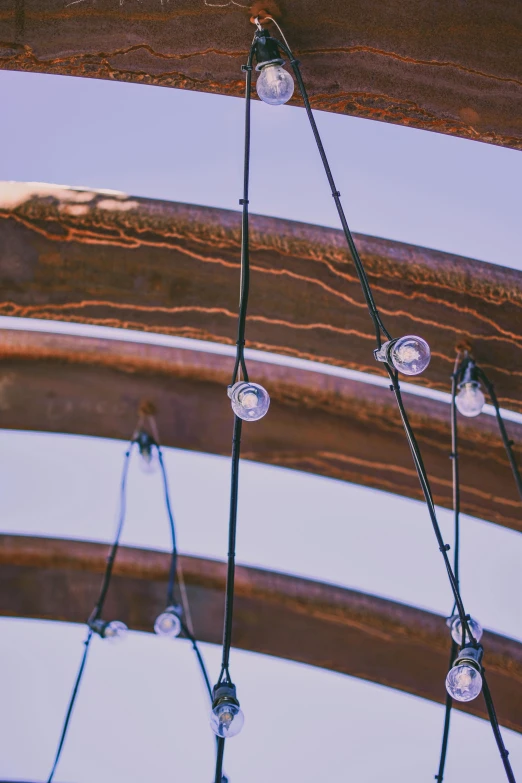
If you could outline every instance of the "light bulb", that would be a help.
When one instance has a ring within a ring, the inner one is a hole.
[[[228,388],[228,395],[230,398],[233,411],[238,417],[246,421],[256,421],[263,417],[267,412],[270,404],[270,398],[266,390],[261,385],[248,382],[240,381]]]
[[[463,644],[462,633],[462,626],[459,615],[454,615],[450,620],[450,629],[452,638],[457,644],[461,645]],[[483,635],[483,628],[477,621],[472,618],[468,618],[467,622],[470,630],[476,642],[480,641]]]
[[[128,632],[128,628],[122,621],[111,621],[105,625],[102,635],[104,639],[106,639],[112,643],[118,643],[124,640]]]
[[[162,613],[157,617],[154,626],[155,633],[159,636],[169,638],[174,638],[179,636],[181,629],[180,609],[178,607],[170,606]]]
[[[244,722],[244,715],[237,702],[225,701],[215,705],[212,710],[210,717],[210,724],[213,731],[218,737],[227,738],[237,735],[242,729]]]
[[[290,73],[283,68],[279,61],[263,65],[259,76],[256,83],[256,88],[259,98],[264,102],[270,105],[281,105],[286,103],[292,97],[294,90],[294,81]]]
[[[390,358],[393,364],[398,371],[406,375],[416,375],[422,373],[426,368],[430,362],[431,354],[428,343],[422,338],[414,335],[407,335],[394,342],[390,349]]]
[[[454,699],[461,702],[467,702],[473,700],[480,694],[482,687],[482,677],[479,671],[473,666],[466,662],[462,662],[451,669],[448,674],[446,680],[446,688],[450,696]]]
[[[472,380],[460,384],[458,393],[456,397],[456,407],[461,414],[467,417],[477,417],[481,412],[485,403],[485,397],[478,381]]]

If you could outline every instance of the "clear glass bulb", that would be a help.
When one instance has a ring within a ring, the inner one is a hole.
[[[270,404],[270,398],[267,391],[260,384],[250,383],[239,381],[231,387],[228,391],[234,413],[240,418],[246,421],[256,421],[263,417],[267,412]]]
[[[453,667],[449,672],[446,679],[446,688],[450,696],[454,699],[461,702],[467,702],[473,700],[480,694],[482,687],[482,677],[479,671],[465,662]]]
[[[244,723],[244,714],[238,705],[228,702],[222,702],[214,707],[210,716],[210,724],[213,731],[218,737],[226,738],[236,736],[241,730]]]
[[[461,414],[467,417],[477,417],[481,412],[485,403],[485,397],[481,389],[479,382],[475,381],[470,381],[460,385],[458,393],[456,397],[456,407]]]
[[[179,617],[175,610],[169,607],[165,612],[161,613],[157,618],[154,625],[154,630],[157,635],[162,637],[173,638],[178,637],[181,631],[181,622]]]
[[[118,643],[124,640],[128,632],[128,628],[123,622],[119,621],[112,621],[106,625],[103,632],[103,638],[107,640],[112,643]]]
[[[452,620],[450,628],[452,639],[458,644],[462,646],[463,641],[462,638],[462,625],[459,617],[457,614]],[[471,618],[468,621],[469,628],[476,642],[480,641],[483,635],[483,629],[479,622]]]
[[[256,88],[259,98],[264,102],[271,105],[281,105],[287,102],[292,97],[294,90],[294,81],[290,73],[283,68],[280,64],[272,63],[262,67],[262,69],[256,83]]]
[[[430,361],[431,355],[429,344],[423,338],[413,335],[408,335],[398,339],[391,347],[390,352],[390,359],[397,370],[403,374],[408,375],[417,375],[423,372],[427,367]]]

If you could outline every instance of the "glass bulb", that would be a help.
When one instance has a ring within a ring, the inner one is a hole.
[[[397,370],[406,375],[417,375],[423,372],[429,364],[431,356],[429,345],[423,338],[413,335],[408,335],[398,339],[390,348],[390,357],[391,361]]]
[[[485,403],[485,397],[481,389],[479,382],[475,381],[470,381],[460,385],[458,393],[456,397],[456,407],[461,414],[467,417],[477,417],[481,412]]]
[[[457,615],[452,618],[450,629],[453,640],[462,647],[463,642],[462,635],[462,626],[459,615]],[[480,641],[483,635],[483,628],[477,621],[472,618],[468,619],[469,628],[476,642]]]
[[[240,418],[246,421],[256,421],[263,417],[267,412],[270,404],[270,398],[267,391],[260,384],[250,383],[239,381],[229,389],[229,395],[234,413]]]
[[[473,700],[480,694],[482,687],[482,677],[479,671],[472,666],[464,662],[453,667],[449,672],[446,679],[446,688],[450,696],[454,699],[461,702],[467,702]]]
[[[120,642],[124,640],[128,632],[128,628],[123,622],[119,621],[112,621],[105,626],[103,633],[103,638],[107,640],[112,643],[116,643]]]
[[[229,702],[223,702],[216,705],[213,709],[210,716],[210,724],[213,731],[218,737],[226,738],[236,736],[241,730],[244,723],[244,714],[237,704]]]
[[[173,638],[178,637],[181,631],[181,621],[178,615],[174,609],[169,607],[165,612],[161,613],[157,618],[154,625],[154,631],[159,636],[167,638]]]
[[[280,64],[274,63],[264,65],[256,82],[256,88],[259,98],[264,102],[270,105],[281,105],[285,103],[292,97],[294,90],[294,81],[290,73],[283,68]]]

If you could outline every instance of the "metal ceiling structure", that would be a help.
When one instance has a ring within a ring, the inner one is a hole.
[[[339,3],[301,0],[215,8],[204,0],[152,6],[108,0],[84,0],[67,6],[60,0],[11,0],[0,12],[0,68],[101,78],[234,95],[244,92],[241,68],[252,34],[251,13],[270,12],[292,33],[291,45],[302,59],[314,108],[375,119],[522,149],[522,64],[519,58],[522,5],[508,0],[500,14],[494,0],[466,3],[386,0],[354,0],[346,17],[339,17]],[[227,344],[235,341],[241,215],[234,212],[50,185],[4,183],[0,185],[0,314],[142,330]],[[3,329],[0,333],[1,427],[129,438],[142,399],[156,403],[163,444],[228,455],[230,411],[225,391],[232,359],[215,353],[140,343]],[[339,671],[441,702],[449,634],[442,617],[365,594],[272,572],[237,568],[235,646]],[[388,240],[358,235],[356,239],[381,310],[394,333],[418,333],[436,347],[428,373],[414,382],[447,392],[457,347],[468,346],[496,385],[502,406],[520,412],[522,272]],[[341,231],[255,216],[251,220],[250,251],[253,284],[249,316],[249,347],[373,374],[382,372],[371,360],[373,337],[365,305]],[[257,379],[269,388],[273,406],[262,428],[245,433],[244,458],[337,478],[415,498],[422,496],[394,404],[388,389],[274,363],[255,361]],[[105,564],[106,547],[98,544],[0,535],[0,615],[85,622]],[[493,419],[483,416],[461,427],[462,510],[521,532],[520,507]],[[121,548],[108,609],[137,629],[148,630],[163,594],[169,558],[162,553]],[[407,404],[439,505],[452,507],[448,405],[410,394]],[[502,725],[522,733],[522,644],[487,633],[488,669]],[[198,638],[217,644],[221,638],[225,564],[184,556],[183,563]],[[486,718],[482,701],[458,706]],[[522,441],[522,425],[508,425],[512,436]]]
[[[139,3],[132,0],[82,0],[67,4],[60,0],[7,0],[0,11],[0,68],[100,78],[241,96],[244,89],[240,70],[253,33],[250,16],[262,10],[276,17],[291,34],[290,44],[302,60],[314,108],[401,124],[522,149],[522,122],[518,108],[522,99],[522,64],[520,59],[522,8],[518,0],[503,1],[501,14],[496,0],[476,0],[472,3],[387,0],[353,0],[347,9],[334,0],[257,0],[252,4],[183,0],[172,3]]]
[[[152,402],[158,410],[158,424],[163,445],[228,456],[230,449],[229,416],[231,407],[225,391],[234,360],[214,353],[132,342],[38,332],[11,331],[0,329],[1,407],[3,428],[70,433],[128,439],[134,428],[138,407],[143,399]],[[257,380],[271,390],[271,409],[262,426],[245,428],[243,458],[345,480],[418,499],[422,497],[408,447],[402,437],[401,422],[390,389],[271,363],[248,360]],[[494,418],[484,415],[460,427],[462,510],[522,532],[520,503]],[[449,406],[445,403],[408,394],[408,409],[429,470],[436,502],[450,509],[452,503]],[[522,425],[508,422],[509,433],[521,443]]]
[[[234,645],[240,648],[297,661],[365,679],[443,703],[445,694],[440,685],[447,669],[448,631],[443,617],[370,595],[331,585],[259,569],[238,567],[236,575]],[[67,540],[0,535],[0,614],[72,622],[84,622],[93,604],[105,566],[106,545]],[[123,547],[119,552],[106,609],[107,616],[123,619],[135,630],[151,631],[158,607],[162,608],[170,559],[167,553]],[[183,556],[181,560],[197,639],[219,644],[223,625],[223,596],[227,565],[215,561]],[[503,725],[522,733],[522,643],[487,632],[488,672]],[[479,717],[487,717],[482,699],[457,706]]]

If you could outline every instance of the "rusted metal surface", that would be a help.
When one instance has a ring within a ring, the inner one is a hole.
[[[3,183],[0,187],[0,314],[81,322],[155,331],[225,343],[235,343],[239,277],[240,214],[235,212],[44,185]],[[413,382],[448,391],[457,343],[471,342],[476,358],[495,384],[502,406],[522,411],[522,272],[400,243],[360,235],[355,238],[367,268],[381,312],[393,335],[416,333],[428,339],[434,355],[429,369]],[[248,346],[373,373],[384,373],[373,357],[374,333],[342,232],[299,223],[253,216],[251,223],[252,281],[247,332]]]
[[[373,596],[331,585],[257,569],[238,567],[236,574],[233,642],[236,647],[318,666],[376,682],[438,702],[445,701],[444,687],[450,636],[443,617]],[[84,623],[97,597],[107,553],[106,545],[81,542],[0,535],[0,614]],[[124,548],[119,551],[106,607],[106,619],[123,619],[133,630],[152,631],[155,617],[164,607],[170,555],[154,551]],[[221,643],[226,563],[189,557],[181,558],[196,635],[202,641]],[[522,645],[510,639],[486,632],[484,638],[487,670],[501,724],[522,732]],[[483,718],[487,716],[482,697],[467,705],[455,705]]]
[[[5,428],[71,433],[126,439],[133,433],[140,401],[149,400],[157,406],[160,437],[164,445],[229,456],[232,414],[226,388],[232,374],[233,358],[210,353],[129,342],[42,333],[0,330],[0,427]],[[261,422],[243,427],[243,458],[340,479],[419,499],[421,492],[391,390],[354,381],[259,361],[249,361],[250,377],[268,388],[272,400],[269,413]],[[522,531],[521,505],[493,417],[485,416],[460,422],[461,503],[464,512]],[[408,394],[404,400],[421,447],[437,504],[452,507],[451,482],[449,405]],[[509,434],[522,445],[522,426],[508,422]]]
[[[177,0],[176,4],[157,0],[79,0],[67,4],[62,0],[5,0],[0,9],[0,68],[101,78],[241,96],[245,87],[240,68],[253,35],[250,11],[264,9],[278,18],[303,66],[304,75],[315,108],[416,127],[517,148],[522,148],[522,121],[519,110],[522,99],[522,6],[518,0],[504,0],[500,14],[497,0],[476,0],[472,3],[423,0],[353,0],[347,8],[332,0],[275,0],[215,7],[203,0]]]

